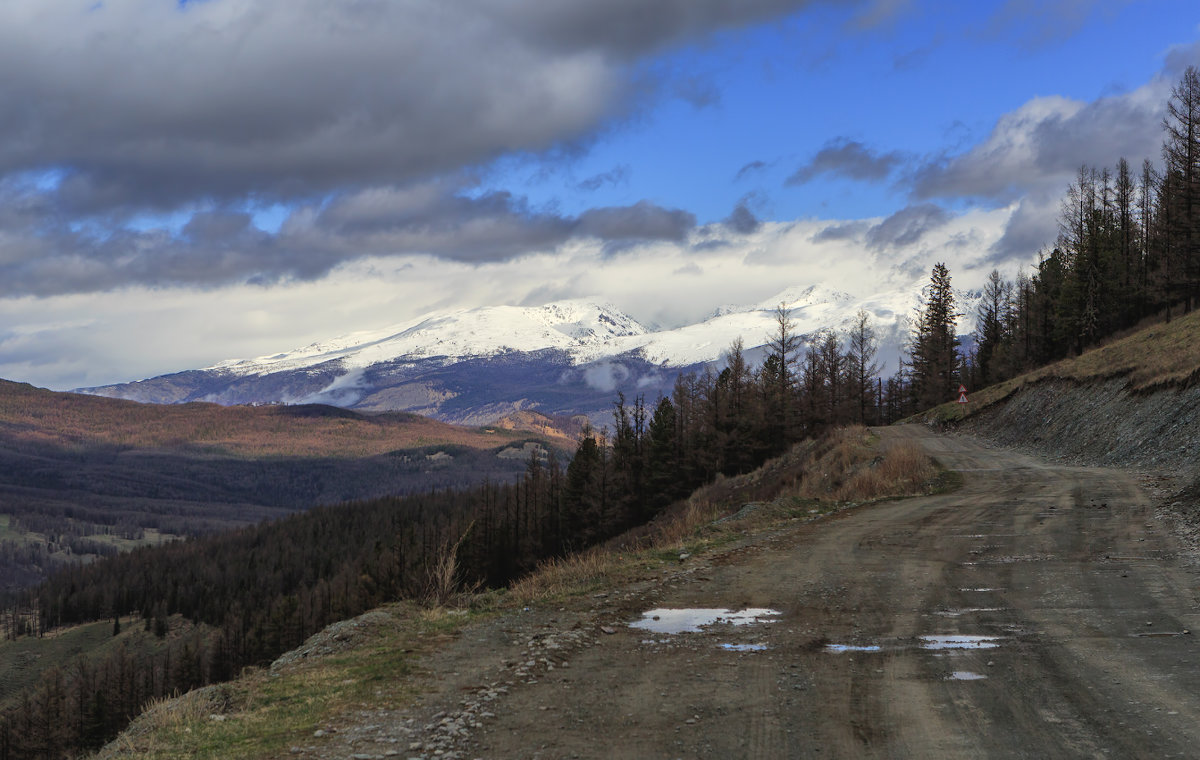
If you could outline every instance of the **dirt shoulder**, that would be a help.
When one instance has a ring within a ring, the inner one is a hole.
[[[1122,471],[1054,465],[961,436],[936,436],[915,425],[883,432],[889,438],[917,440],[947,466],[963,473],[964,487],[958,493],[877,504],[812,522],[802,521],[712,555],[685,559],[677,569],[581,600],[527,610],[466,627],[456,641],[424,661],[425,694],[406,708],[366,710],[315,738],[300,739],[288,754],[303,757],[585,758],[764,757],[1189,757],[1200,739],[1200,673],[1193,664],[1200,619],[1197,576],[1179,561],[1181,547],[1133,476]],[[653,609],[771,610],[747,625],[719,624],[688,633],[660,633],[629,626]]]

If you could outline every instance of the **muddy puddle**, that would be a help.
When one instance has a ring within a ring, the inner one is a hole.
[[[728,625],[739,626],[777,622],[782,612],[767,608],[750,608],[742,610],[717,609],[713,608],[686,608],[684,609],[655,609],[645,612],[640,620],[629,623],[630,627],[662,634],[676,634],[700,632],[706,628],[719,625]]]
[[[982,650],[998,648],[1005,637],[999,636],[971,635],[924,635],[917,637],[917,648],[939,654],[970,650]],[[885,651],[885,647],[880,644],[858,644],[830,643],[825,645],[824,651],[831,653],[872,653]],[[887,647],[888,652],[910,649],[912,644],[897,643]]]
[[[1004,611],[1008,608],[998,607],[975,607],[971,608],[960,608],[934,611],[934,615],[945,617],[958,617],[964,615],[978,613],[997,612]]]
[[[969,671],[955,671],[948,676],[947,675],[947,680],[961,681],[968,681],[983,680],[987,678],[987,676]]]
[[[932,651],[979,650],[998,648],[1000,644],[1001,637],[976,635],[927,635],[919,637],[921,649]]]
[[[881,645],[862,645],[840,644],[827,644],[825,648],[827,652],[837,653],[856,652],[878,652],[882,651]]]

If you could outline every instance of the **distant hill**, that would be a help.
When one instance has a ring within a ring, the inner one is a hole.
[[[506,482],[523,473],[531,455],[555,448],[565,457],[573,447],[569,420],[552,420],[533,413],[485,429],[460,427],[408,413],[367,414],[321,405],[249,407],[210,404],[156,405],[50,391],[0,380],[0,577],[4,586],[25,586],[56,565],[178,535],[192,535],[277,517],[317,505],[476,484],[483,481]]]

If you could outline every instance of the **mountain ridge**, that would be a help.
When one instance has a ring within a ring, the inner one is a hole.
[[[533,409],[552,415],[585,415],[605,425],[617,391],[644,396],[669,395],[679,372],[699,371],[718,362],[736,339],[742,339],[750,363],[760,362],[776,325],[778,306],[787,309],[797,333],[807,339],[827,329],[845,330],[860,310],[866,311],[874,324],[885,373],[896,366],[908,332],[908,319],[917,298],[910,286],[861,297],[826,285],[791,286],[753,305],[722,306],[701,322],[654,330],[601,298],[579,298],[532,306],[494,306],[434,312],[380,329],[359,331],[251,359],[229,359],[214,365],[132,382],[76,389],[76,392],[154,403],[285,404],[319,403],[367,411],[408,411],[459,424],[487,424],[514,412]],[[962,291],[961,297],[966,304],[978,296]]]

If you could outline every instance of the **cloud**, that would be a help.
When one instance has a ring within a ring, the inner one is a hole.
[[[581,190],[588,191],[595,191],[606,185],[620,185],[627,184],[631,173],[630,167],[624,164],[615,167],[609,171],[594,175],[578,183],[576,187]]]
[[[832,282],[860,298],[917,292],[935,261],[952,261],[956,287],[978,288],[994,264],[980,262],[1003,231],[1009,210],[966,211],[895,256],[877,253],[860,238],[812,242],[819,230],[848,222],[803,220],[784,224],[766,221],[754,235],[739,235],[722,225],[706,225],[681,243],[658,241],[632,244],[615,254],[602,239],[574,237],[557,251],[472,263],[428,256],[404,257],[371,254],[341,261],[324,276],[311,279],[291,278],[270,289],[247,284],[170,286],[160,269],[159,286],[129,284],[121,288],[38,298],[0,298],[0,376],[60,388],[93,386],[211,365],[225,359],[258,356],[357,331],[401,325],[435,311],[519,303],[530,305],[599,294],[643,323],[674,327],[707,319],[724,304],[778,303],[774,297],[783,287]],[[709,227],[728,242],[723,248],[698,255],[691,244]],[[64,270],[72,257],[47,249],[50,271]],[[269,256],[276,270],[288,267],[289,252],[271,250]],[[189,252],[185,245],[172,258],[174,268],[184,268]],[[133,256],[129,266],[153,268],[153,261]],[[909,313],[902,298],[887,307],[898,313]],[[314,253],[305,255],[307,269],[322,260]],[[232,252],[232,267],[252,265]],[[957,247],[964,235],[976,242],[965,250]],[[765,336],[746,334],[747,345]],[[905,268],[893,264],[900,257],[911,263]],[[204,276],[202,260],[193,277]],[[12,270],[0,272],[3,285]]]
[[[728,217],[724,220],[724,224],[740,234],[750,234],[760,230],[761,222],[748,206],[748,198],[743,198],[737,204]]]
[[[590,209],[581,214],[574,228],[578,234],[615,242],[657,240],[682,241],[696,225],[696,215],[683,210],[663,208],[647,201],[641,201],[631,206],[615,207],[602,207]]]
[[[895,168],[903,162],[902,154],[894,151],[884,154],[879,154],[870,150],[860,142],[841,137],[827,143],[808,163],[801,167],[784,182],[788,185],[802,185],[825,173],[854,180],[877,181],[887,178]]]
[[[948,223],[952,217],[946,210],[933,204],[926,203],[902,209],[866,231],[866,239],[868,246],[876,250],[889,247],[904,247],[920,241],[927,233]]]
[[[631,376],[628,368],[622,364],[615,362],[599,362],[587,365],[583,370],[583,380],[587,385],[595,390],[603,392],[615,392],[621,384]]]
[[[909,178],[915,199],[952,198],[982,199],[1007,204],[1029,193],[1061,195],[1080,165],[1111,166],[1122,156],[1137,165],[1143,158],[1158,156],[1161,140],[1161,123],[1171,84],[1161,75],[1135,91],[1086,103],[1057,96],[1036,98],[1000,118],[985,140],[962,154],[937,158],[916,169]]]
[[[375,0],[330,3],[325,0],[214,0],[182,6],[168,0],[125,0],[94,4],[70,0],[11,0],[0,7],[0,174],[57,167],[65,173],[58,202],[71,213],[106,215],[173,209],[190,202],[299,199],[350,187],[405,184],[514,153],[536,153],[585,138],[628,111],[642,92],[631,73],[643,58],[714,33],[780,16],[805,6],[808,0],[697,0],[646,4],[636,0],[602,3],[589,0],[436,3]]]
[[[496,191],[472,195],[473,186],[463,181],[438,180],[401,186],[374,187],[335,196],[326,203],[300,206],[285,219],[276,235],[256,228],[249,213],[220,208],[196,213],[177,233],[163,229],[105,231],[76,225],[58,211],[51,197],[34,189],[0,185],[0,297],[85,293],[132,286],[186,286],[209,288],[245,282],[261,285],[319,279],[343,264],[369,256],[431,256],[475,265],[555,251],[574,239],[594,239],[616,246],[647,240],[683,241],[697,225],[690,212],[664,208],[644,200],[633,205],[592,209],[574,217],[532,207],[523,197]]]
[[[1026,198],[1019,202],[1004,229],[1003,235],[989,249],[991,260],[999,265],[1010,259],[1017,257],[1028,257],[1031,252],[1038,251],[1053,243],[1058,232],[1058,205],[1030,198]]]
[[[1016,36],[1025,48],[1037,48],[1064,41],[1072,37],[1097,14],[1111,14],[1132,0],[1006,0],[988,20],[983,30],[984,37]]]
[[[735,175],[735,181],[741,181],[752,175],[757,174],[765,170],[769,166],[766,162],[759,160],[754,160],[742,166]]]
[[[826,226],[816,233],[812,239],[814,243],[855,239],[866,233],[872,227],[868,222],[855,221],[843,223],[837,223]]]

